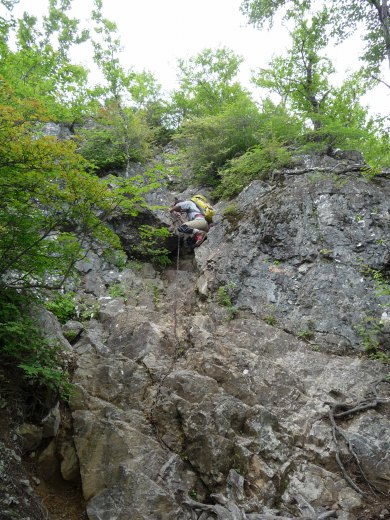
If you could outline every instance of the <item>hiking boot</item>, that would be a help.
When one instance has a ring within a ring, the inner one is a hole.
[[[207,233],[204,231],[200,231],[195,234],[195,242],[194,247],[199,247],[204,241],[207,237]]]

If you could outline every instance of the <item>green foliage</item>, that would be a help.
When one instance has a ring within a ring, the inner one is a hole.
[[[279,323],[278,322],[277,318],[273,315],[265,315],[263,318],[264,322],[271,326],[275,326]]]
[[[240,216],[240,212],[236,204],[231,204],[227,206],[226,206],[222,212],[222,217],[227,219],[226,220],[230,221],[230,219],[236,220]]]
[[[297,337],[306,341],[308,341],[314,338],[314,332],[312,329],[306,328],[298,331],[297,336]]]
[[[226,287],[224,286],[220,286],[217,291],[217,301],[220,305],[228,307],[229,307],[233,306],[231,298]]]
[[[153,129],[153,134],[155,142],[163,145],[169,143],[171,136],[171,130],[168,129],[168,121],[172,110],[168,102],[163,99],[160,83],[159,85],[154,77],[150,72],[144,71],[140,73],[133,72],[132,79],[128,89],[131,96],[131,106],[147,125]]]
[[[78,299],[76,307],[76,315],[77,319],[83,321],[81,322],[86,322],[92,319],[97,318],[100,310],[100,304],[95,298],[88,295],[89,296],[84,296]]]
[[[89,129],[83,132],[83,144],[80,152],[91,161],[97,169],[104,172],[109,169],[125,167],[127,171],[132,161],[143,162],[150,157],[150,146],[155,134],[148,124],[147,119],[151,123],[158,124],[162,113],[156,114],[157,106],[163,107],[158,103],[159,87],[151,74],[145,72],[136,74],[132,71],[123,70],[119,59],[121,51],[120,39],[117,34],[117,25],[102,16],[102,0],[94,0],[95,8],[92,12],[92,18],[94,25],[95,37],[92,41],[94,52],[94,60],[101,71],[104,78],[104,84],[101,88],[100,92],[103,103],[94,116],[95,124]],[[135,107],[139,108],[138,112]]]
[[[381,7],[379,2],[352,0],[348,2],[341,2],[337,0],[332,0],[326,3],[329,14],[329,22],[332,29],[332,34],[338,41],[342,41],[358,30],[365,30],[363,38],[367,45],[363,57],[371,74],[378,73],[382,62],[390,57],[390,14],[388,10]],[[258,27],[262,27],[268,22],[271,26],[274,16],[282,10],[285,19],[301,20],[310,9],[316,7],[314,0],[243,0],[241,4],[241,11],[248,16],[249,22]]]
[[[143,264],[141,261],[133,260],[129,260],[126,265],[128,268],[136,272],[140,272],[143,268]]]
[[[111,264],[118,268],[119,270],[123,270],[126,267],[127,263],[127,256],[125,252],[120,250],[114,250],[108,249],[103,252],[103,256],[106,261]]]
[[[286,57],[278,57],[274,58],[267,69],[261,69],[257,76],[252,81],[260,87],[269,89],[279,94],[283,100],[287,100],[293,110],[300,114],[309,115],[313,123],[315,130],[321,124],[316,115],[321,113],[330,89],[329,76],[336,71],[328,59],[319,53],[328,43],[326,32],[328,17],[326,9],[312,18],[310,23],[303,19],[298,23],[292,35],[292,46],[287,53]]]
[[[243,90],[234,79],[238,73],[242,58],[234,54],[230,49],[224,48],[214,49],[205,49],[197,55],[187,60],[179,60],[179,88],[172,93],[170,124],[174,127],[179,126],[184,120],[194,117],[200,117],[218,114],[226,104],[234,103],[242,96]]]
[[[127,294],[126,287],[121,283],[116,283],[109,286],[108,291],[109,295],[113,298],[122,298],[126,299],[127,298]]]
[[[160,303],[161,299],[161,294],[160,289],[157,285],[153,285],[152,289],[153,297],[153,302],[157,308]]]
[[[368,79],[363,72],[352,74],[338,87],[331,86],[330,77],[335,71],[332,64],[324,55],[324,49],[329,41],[329,33],[330,16],[328,10],[324,9],[311,17],[310,23],[304,19],[296,22],[296,27],[292,34],[292,46],[285,56],[274,57],[268,68],[262,69],[253,78],[253,82],[257,85],[279,95],[286,104],[301,121],[305,128],[295,134],[295,140],[300,146],[302,151],[318,151],[327,153],[335,148],[363,150],[373,167],[388,164],[389,154],[386,144],[388,133],[380,131],[373,121],[369,119],[367,109],[361,105],[360,98],[376,82]],[[379,145],[379,135],[383,135],[383,146]],[[379,161],[377,154],[375,163],[375,152],[379,154]]]
[[[53,313],[62,324],[75,317],[76,313],[75,293],[70,292],[63,294],[57,294],[52,300],[48,300],[45,304],[46,308]]]
[[[210,185],[216,185],[218,181],[218,170],[230,159],[237,155],[241,154],[257,143],[256,136],[259,130],[261,116],[255,104],[245,94],[240,99],[226,106],[216,115],[195,118],[185,121],[175,139],[181,147],[179,160],[184,168],[189,168],[200,182]]]
[[[372,316],[365,316],[360,324],[356,328],[357,333],[361,337],[364,349],[370,359],[374,359],[386,364],[390,364],[390,355],[383,350],[381,343],[381,336],[384,326],[383,322],[378,317]]]
[[[226,285],[220,286],[217,291],[216,296],[217,303],[222,306],[226,308],[228,312],[228,320],[233,319],[236,314],[237,310],[232,301],[233,296],[236,286],[235,282],[230,282]]]
[[[62,398],[66,399],[70,395],[71,389],[68,373],[64,369],[65,362],[61,348],[57,345],[51,345],[43,339],[30,314],[31,298],[29,294],[23,295],[13,290],[8,289],[1,292],[0,305],[0,355],[2,362],[13,363],[21,368],[24,378],[35,382],[58,392]]]
[[[361,272],[366,276],[368,276],[374,280],[375,286],[375,292],[377,297],[381,297],[384,301],[383,305],[390,305],[390,284],[388,278],[384,273],[379,270],[372,268],[366,264],[365,265],[361,260],[360,264]]]
[[[229,161],[219,170],[220,184],[213,195],[224,198],[229,198],[236,195],[254,179],[267,179],[271,172],[276,169],[287,166],[291,163],[291,155],[286,146],[293,143],[302,128],[300,122],[289,115],[283,105],[275,106],[270,100],[264,100],[257,130],[260,136],[256,145],[248,149],[244,153],[233,158]]]
[[[87,71],[84,67],[71,63],[69,55],[71,49],[85,41],[88,35],[86,31],[79,30],[77,20],[68,16],[67,13],[71,7],[71,2],[62,2],[59,8],[56,0],[50,0],[48,7],[48,13],[41,24],[35,16],[24,13],[21,19],[9,22],[8,28],[17,29],[2,32],[3,38],[2,52],[0,54],[0,66],[3,78],[12,86],[17,96],[21,99],[40,101],[45,107],[51,118],[55,120],[61,119],[71,124],[85,113],[90,101],[90,97],[87,89]],[[11,47],[9,42],[15,39],[15,45]]]
[[[116,180],[116,188],[112,188],[110,179],[100,180],[95,176],[86,172],[87,163],[76,151],[76,144],[72,141],[59,141],[52,137],[40,136],[36,131],[34,120],[40,117],[42,105],[19,100],[12,90],[3,85],[0,96],[0,286],[48,288],[59,288],[71,272],[75,264],[84,254],[85,245],[92,239],[97,240],[104,249],[121,250],[119,239],[105,223],[106,218],[119,210],[134,216],[144,202],[142,194],[149,189],[145,182],[141,186],[137,180]]]
[[[383,350],[382,344],[384,324],[380,317],[369,315],[365,315],[361,322],[356,328],[358,335],[361,337],[364,348],[370,358],[378,360],[384,363],[390,363],[390,357],[388,353]],[[365,264],[361,260],[361,271],[364,275],[369,277],[374,281],[375,287],[375,295],[381,302],[381,306],[388,308],[390,304],[390,286],[388,278],[384,273]]]
[[[366,177],[371,178],[382,171],[385,168],[390,168],[390,135],[388,129],[383,125],[388,122],[381,118],[369,120],[366,127],[367,131],[364,139],[361,140],[359,149],[362,153],[365,160],[369,167],[365,173]]]
[[[79,151],[84,158],[99,172],[103,173],[113,169],[125,168],[130,162],[144,162],[151,157],[151,143],[154,137],[153,131],[149,128],[141,114],[134,113],[128,108],[123,108],[116,102],[111,102],[105,107],[100,109],[94,118],[95,122],[88,128],[82,129],[79,135],[81,139]]]
[[[229,204],[231,205],[226,206],[222,212],[222,215],[223,219],[228,221],[230,225],[232,230],[236,229],[240,220],[242,216],[240,211],[238,207],[234,204]]]
[[[143,257],[142,258],[150,261],[157,266],[165,267],[171,264],[171,260],[169,256],[169,251],[162,245],[166,239],[171,235],[167,228],[157,228],[147,225],[141,225],[139,228],[140,244],[134,248],[135,253]]]
[[[227,166],[219,171],[221,178],[221,182],[218,188],[216,189],[215,194],[224,198],[230,198],[236,195],[253,180],[257,178],[263,180],[267,179],[272,171],[287,165],[291,163],[291,155],[286,148],[282,147],[277,141],[272,142],[267,142],[262,145],[257,145],[239,157],[230,160]]]

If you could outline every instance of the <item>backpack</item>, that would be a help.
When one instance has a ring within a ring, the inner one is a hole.
[[[212,223],[212,219],[215,213],[215,211],[207,199],[203,195],[197,194],[192,197],[190,201],[194,202],[201,211],[205,218],[208,223]]]

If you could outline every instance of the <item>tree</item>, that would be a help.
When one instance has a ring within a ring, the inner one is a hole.
[[[366,43],[365,53],[363,57],[368,66],[370,73],[379,74],[380,66],[387,59],[390,68],[390,10],[388,0],[352,0],[345,2],[338,0],[331,0],[325,4],[329,10],[331,24],[333,28],[332,33],[341,42],[357,30],[363,28],[365,29],[364,39]],[[243,0],[241,4],[241,11],[248,16],[250,23],[260,28],[268,22],[271,26],[275,14],[283,9],[285,18],[300,19],[304,12],[315,6],[314,0]]]
[[[269,89],[279,94],[283,101],[287,101],[293,110],[302,115],[310,118],[316,131],[322,126],[321,114],[324,113],[327,99],[331,91],[329,77],[335,70],[329,59],[319,53],[328,44],[328,38],[326,32],[329,18],[326,9],[312,18],[311,22],[303,20],[298,24],[292,34],[292,47],[288,52],[287,57],[275,57],[267,69],[263,69],[251,80],[258,86]]]
[[[178,64],[179,68],[178,78],[179,82],[179,88],[173,92],[172,98],[173,114],[173,125],[177,126],[188,117],[214,115],[221,111],[226,104],[232,103],[240,97],[243,91],[242,87],[234,80],[238,73],[242,58],[226,48],[221,48],[216,50],[206,49],[188,60],[179,60]]]
[[[61,287],[76,263],[84,254],[93,239],[99,241],[103,247],[120,249],[119,239],[104,222],[118,208],[135,215],[139,206],[144,204],[140,188],[129,183],[113,191],[107,182],[85,172],[87,164],[76,151],[76,144],[72,141],[59,141],[55,138],[40,135],[36,121],[40,119],[41,109],[37,101],[29,103],[16,97],[11,89],[3,85],[0,96],[0,288],[18,288],[53,289]]]
[[[292,46],[285,57],[275,57],[266,69],[262,69],[252,78],[255,84],[280,95],[283,103],[304,122],[310,119],[311,125],[306,125],[304,140],[312,146],[330,152],[334,147],[349,148],[359,146],[363,138],[367,138],[367,109],[361,106],[360,99],[370,85],[370,83],[361,72],[346,79],[339,88],[330,83],[331,76],[335,71],[333,65],[323,52],[328,43],[327,28],[329,24],[328,11],[325,9],[312,17],[310,21],[302,20],[297,24],[292,34]]]
[[[67,16],[67,12],[71,6],[71,0],[50,0],[48,14],[40,25],[37,18],[25,12],[20,20],[10,19],[0,27],[1,38],[0,43],[0,64],[2,76],[13,88],[16,96],[29,100],[33,99],[38,100],[46,107],[52,120],[62,120],[70,125],[86,112],[89,101],[89,95],[86,85],[87,81],[87,71],[84,67],[70,63],[69,52],[73,46],[84,42],[87,37],[86,31],[78,31],[78,20]],[[10,40],[15,39],[15,48],[11,49]]]
[[[224,165],[226,161],[237,155],[241,154],[258,142],[261,116],[255,103],[245,93],[241,93],[241,97],[230,103],[225,104],[219,113],[200,117],[193,117],[184,121],[174,138],[181,146],[181,151],[179,155],[179,160],[184,168],[189,168],[198,180],[214,187],[219,182],[218,169]]]
[[[155,135],[153,130],[148,126],[145,116],[142,112],[134,112],[131,108],[122,106],[120,102],[112,99],[96,110],[93,115],[93,123],[79,130],[78,135],[81,139],[79,151],[89,162],[98,174],[105,174],[110,171],[124,169],[127,173],[132,162],[142,162],[151,157],[150,145]]]
[[[266,180],[273,170],[284,167],[291,163],[291,153],[288,146],[296,146],[302,133],[303,124],[297,117],[291,116],[284,103],[276,104],[269,99],[265,99],[262,104],[258,122],[258,126],[256,134],[256,144],[252,146],[239,155],[238,154],[226,162],[218,172],[221,181],[213,194],[218,197],[229,198],[235,196],[253,180],[258,179]]]
[[[136,112],[135,107],[131,106],[133,93],[135,97],[135,105],[147,105],[151,96],[156,95],[158,89],[151,76],[136,74],[132,71],[125,71],[121,65],[119,58],[121,50],[120,40],[117,34],[117,25],[102,16],[102,0],[94,0],[95,8],[92,13],[92,18],[95,24],[94,30],[97,36],[92,41],[94,52],[94,60],[103,74],[105,84],[100,89],[100,105],[93,116],[94,122],[91,129],[87,129],[82,132],[84,141],[81,147],[81,151],[86,157],[91,159],[95,156],[95,165],[102,170],[114,167],[124,167],[127,173],[132,161],[145,161],[150,155],[151,145],[154,138],[154,132],[147,123],[145,114],[141,111]]]

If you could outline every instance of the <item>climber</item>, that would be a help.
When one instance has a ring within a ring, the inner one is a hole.
[[[207,233],[209,229],[209,225],[204,215],[195,203],[190,200],[181,201],[176,198],[174,204],[170,209],[170,213],[178,215],[184,212],[186,215],[187,221],[181,224],[177,229],[177,231],[194,236],[195,240],[194,247],[199,247],[207,237]]]

